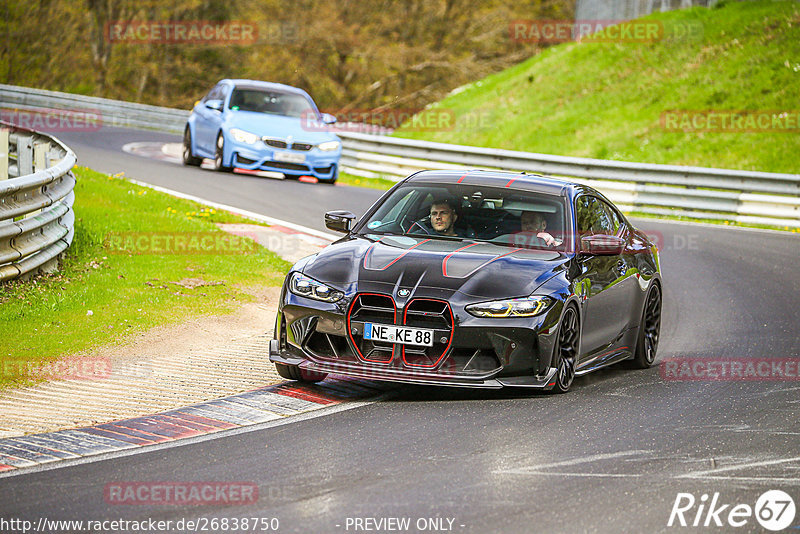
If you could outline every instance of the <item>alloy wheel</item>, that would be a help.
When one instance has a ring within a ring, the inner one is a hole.
[[[656,284],[648,296],[643,319],[643,329],[644,353],[645,359],[648,364],[652,364],[655,358],[660,334],[661,312],[661,296],[659,288]]]
[[[556,353],[558,356],[558,360],[555,389],[559,392],[566,392],[570,388],[575,376],[575,364],[577,359],[579,343],[579,326],[577,313],[574,308],[570,306],[566,310],[562,319],[558,334]]]

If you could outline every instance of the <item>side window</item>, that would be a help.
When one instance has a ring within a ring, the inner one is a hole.
[[[212,88],[203,100],[205,102],[211,100],[220,99],[224,98],[221,96],[222,90],[222,86],[218,85]]]
[[[591,196],[585,195],[580,197],[576,201],[576,215],[578,232],[580,236],[599,234],[604,234],[613,235],[616,233],[613,221],[607,212],[600,200]]]
[[[608,235],[616,235],[621,225],[621,221],[619,216],[615,209],[613,208],[607,203],[603,201],[599,201],[603,207],[611,224],[611,230]]]
[[[224,84],[219,86],[218,87],[218,96],[216,98],[224,101],[227,97],[229,92],[230,92],[230,86]]]

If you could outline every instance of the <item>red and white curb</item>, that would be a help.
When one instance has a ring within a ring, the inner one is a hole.
[[[124,145],[122,149],[124,152],[151,159],[182,165],[182,153],[183,147],[182,143],[142,142],[133,142]],[[285,175],[279,172],[234,168],[233,172],[243,174],[276,179],[284,179]],[[300,176],[299,181],[311,183],[318,183],[317,177],[309,176]],[[212,160],[207,159],[203,159],[200,166],[205,169],[213,170],[213,165]]]
[[[395,384],[342,378],[328,378],[317,385],[288,382],[156,414],[68,430],[0,439],[0,477],[12,475],[21,470],[33,468],[50,467],[53,463],[108,455],[112,453],[137,451],[160,445],[190,442],[218,433],[231,434],[307,419],[312,411],[320,416],[332,412],[332,408],[349,409],[376,402],[397,387]]]

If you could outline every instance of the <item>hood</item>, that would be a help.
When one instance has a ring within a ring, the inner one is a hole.
[[[569,257],[558,251],[522,249],[474,241],[456,241],[405,236],[357,236],[329,245],[304,265],[303,273],[315,279],[347,291],[355,289],[362,291],[380,287],[387,293],[395,286],[416,291],[420,288],[430,288],[450,293],[459,292],[469,296],[484,298],[504,298],[528,295],[554,275],[564,269]]]
[[[225,120],[228,127],[238,128],[258,135],[285,139],[290,136],[296,141],[304,141],[316,144],[332,140],[340,140],[337,136],[329,131],[327,125],[323,125],[305,119],[247,111],[227,111]]]

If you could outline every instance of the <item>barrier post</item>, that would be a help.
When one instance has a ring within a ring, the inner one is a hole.
[[[9,130],[5,128],[0,128],[0,180],[5,180],[9,178]]]
[[[33,173],[33,137],[31,136],[17,135],[17,167],[19,176],[25,176]]]

